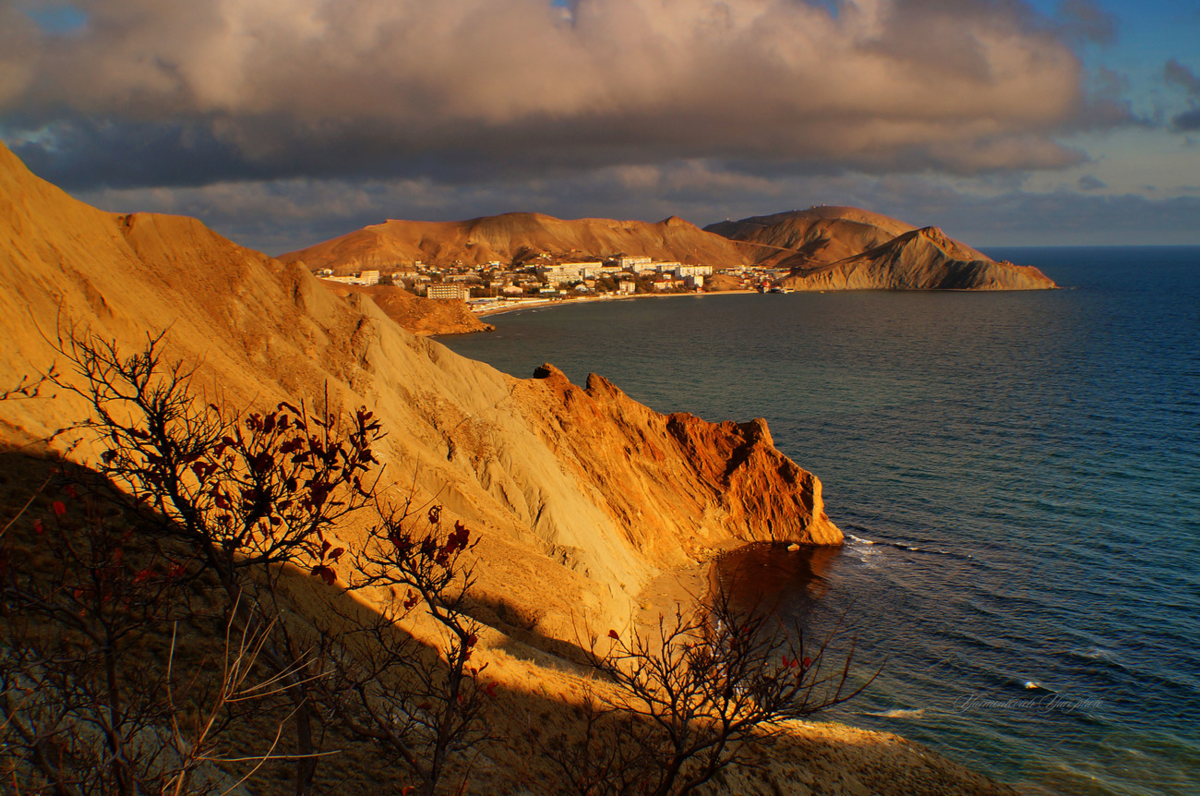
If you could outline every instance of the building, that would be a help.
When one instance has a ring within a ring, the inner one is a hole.
[[[552,285],[567,284],[580,281],[586,277],[599,271],[602,266],[602,262],[582,262],[556,265],[538,266],[537,272],[546,278],[547,282]]]
[[[652,261],[652,257],[642,256],[623,256],[615,257],[618,268],[625,270],[631,270],[638,274],[643,270],[653,270],[651,265]]]
[[[380,272],[377,270],[362,270],[359,275],[359,284],[366,285],[373,285],[378,284],[380,277]]]
[[[427,289],[427,297],[430,299],[441,300],[467,300],[470,296],[469,289],[464,285],[455,283],[453,284],[431,284]]]
[[[713,272],[712,265],[681,265],[677,264],[673,270],[677,278],[683,279],[693,276],[711,276]]]

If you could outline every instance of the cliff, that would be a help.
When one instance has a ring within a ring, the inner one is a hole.
[[[742,246],[721,236],[707,232],[675,216],[656,223],[602,219],[563,220],[536,213],[509,213],[501,215],[454,222],[432,222],[389,220],[307,248],[279,256],[283,262],[301,262],[312,271],[329,268],[341,276],[365,269],[387,270],[418,261],[442,267],[456,262],[479,266],[496,261],[505,264],[534,262],[539,254],[565,261],[586,261],[615,255],[648,256],[656,260],[729,267],[750,262]]]
[[[115,215],[90,208],[34,176],[8,151],[0,147],[0,324],[7,344],[0,353],[0,377],[11,383],[63,361],[49,343],[60,332],[86,328],[135,352],[150,332],[168,329],[169,355],[198,366],[196,382],[233,406],[246,407],[314,399],[327,389],[336,406],[372,406],[390,433],[381,454],[397,492],[414,489],[421,498],[436,496],[450,517],[466,520],[484,539],[476,553],[488,561],[478,588],[525,617],[544,635],[571,639],[581,616],[624,622],[637,591],[659,568],[694,561],[710,549],[744,540],[773,539],[836,544],[842,537],[823,512],[819,481],[775,451],[763,422],[713,424],[685,415],[664,416],[640,405],[597,377],[582,391],[550,368],[546,378],[519,381],[400,328],[376,303],[355,292],[343,301],[302,268],[235,245],[191,218],[147,214]],[[0,404],[0,421],[9,437],[45,437],[83,417],[87,408],[69,397]],[[83,445],[71,455],[86,462],[97,452]]]
[[[916,228],[896,219],[851,207],[821,206],[806,210],[725,222],[708,226],[705,230],[724,235],[751,248],[756,264],[790,270],[778,283],[795,290],[844,290],[867,289],[909,290],[1022,290],[1055,288],[1055,283],[1034,267],[995,261],[983,253],[945,235],[935,227]]]

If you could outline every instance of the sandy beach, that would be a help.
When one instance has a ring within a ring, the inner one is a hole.
[[[629,296],[599,297],[588,297],[568,299],[556,299],[532,302],[497,302],[495,306],[490,305],[478,310],[472,308],[472,312],[480,317],[504,314],[532,309],[541,309],[549,307],[569,306],[581,303],[590,303],[644,299],[663,299],[677,297],[698,297],[735,294],[748,294],[757,292],[752,290],[728,290],[724,291],[707,291],[699,293],[646,293]]]

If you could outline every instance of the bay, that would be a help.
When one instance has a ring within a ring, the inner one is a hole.
[[[817,557],[758,547],[726,562],[727,572],[754,572],[782,607],[819,634],[843,616],[857,634],[857,669],[884,668],[866,694],[829,714],[829,718],[904,735],[1031,793],[1190,794],[1200,792],[1200,405],[1200,247],[989,249],[992,256],[1039,266],[1065,289],[1022,293],[844,293],[683,297],[584,304],[496,316],[494,333],[441,340],[453,350],[523,378],[550,361],[579,383],[595,371],[658,411],[689,411],[710,420],[766,418],[778,448],[823,480],[828,513],[848,537],[842,550]]]

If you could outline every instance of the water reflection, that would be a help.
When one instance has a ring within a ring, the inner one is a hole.
[[[808,617],[829,589],[828,575],[834,562],[842,553],[842,547],[816,546],[800,546],[798,550],[790,551],[785,544],[761,543],[746,546],[722,555],[712,566],[710,578],[712,587],[722,587],[730,597],[734,608],[743,611],[756,610],[774,613],[786,621]]]

